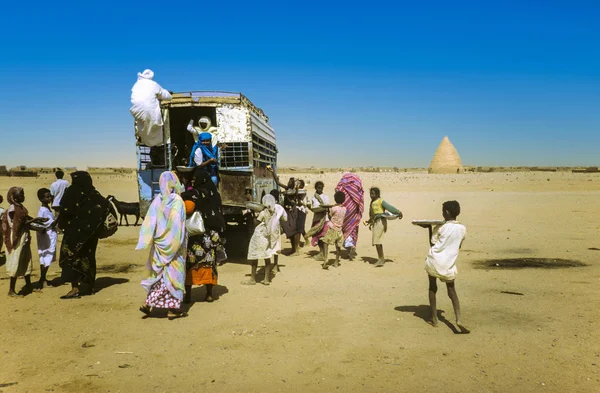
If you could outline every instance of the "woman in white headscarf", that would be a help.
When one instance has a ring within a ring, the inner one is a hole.
[[[251,263],[251,276],[249,280],[241,282],[242,284],[249,285],[256,285],[256,273],[259,260],[265,260],[265,277],[261,284],[270,285],[271,280],[270,276],[272,268],[270,258],[278,255],[281,251],[281,222],[287,220],[287,215],[282,207],[276,203],[275,198],[269,194],[262,197],[262,203],[265,207],[258,216],[257,221],[259,222],[250,241],[247,258]]]
[[[160,106],[160,101],[170,101],[172,97],[170,93],[153,80],[154,73],[147,68],[144,72],[138,74],[138,79],[132,89],[131,101],[132,105],[130,112],[136,121],[136,133],[142,144],[150,147],[164,144],[163,127],[163,123]]]

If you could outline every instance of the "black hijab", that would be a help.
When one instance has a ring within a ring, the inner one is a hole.
[[[210,175],[205,171],[197,169],[194,173],[194,188],[199,192],[199,201],[197,202],[196,209],[200,211],[202,215],[206,229],[221,232],[225,231],[226,222],[221,210],[222,206],[222,202],[221,197],[215,185],[212,181]]]
[[[110,205],[108,201],[94,188],[91,176],[88,172],[82,171],[76,171],[71,174],[72,179],[72,183],[66,190],[61,200],[59,210],[60,212],[58,225],[64,232],[63,242],[73,254],[76,254],[79,250],[88,240],[96,235],[99,228],[103,223],[108,213]]]

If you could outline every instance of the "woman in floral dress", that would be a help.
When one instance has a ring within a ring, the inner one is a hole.
[[[193,190],[185,193],[184,199],[191,198],[195,203],[195,210],[201,212],[206,232],[203,234],[189,237],[188,244],[188,256],[186,266],[187,271],[185,284],[186,292],[184,303],[191,303],[191,290],[193,285],[205,285],[206,289],[205,301],[210,302],[214,300],[212,293],[213,288],[218,282],[218,273],[217,268],[220,263],[227,259],[222,234],[225,229],[225,220],[221,210],[221,197],[209,174],[204,171],[195,171]]]

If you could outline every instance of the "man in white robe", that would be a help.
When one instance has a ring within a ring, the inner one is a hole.
[[[172,99],[171,94],[152,79],[154,74],[151,70],[147,69],[143,72],[138,74],[138,79],[132,89],[131,101],[132,105],[130,112],[136,121],[136,134],[142,144],[150,147],[155,146],[163,145],[164,141],[163,130],[163,123],[160,106],[160,101],[168,101]]]

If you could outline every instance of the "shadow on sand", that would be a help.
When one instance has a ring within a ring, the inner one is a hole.
[[[421,319],[427,323],[427,324],[431,325],[431,309],[429,305],[421,305],[417,306],[399,306],[395,307],[396,311],[412,313],[416,317]],[[454,334],[463,334],[449,321],[443,316],[444,310],[437,309],[438,318],[439,322],[442,322],[452,330]]]
[[[130,281],[129,279],[123,278],[104,277],[100,277],[96,279],[94,286],[94,291],[95,293],[99,292],[104,289],[105,289],[114,285],[118,285],[126,283]]]
[[[376,258],[371,257],[367,257],[363,256],[361,258],[363,262],[368,263],[372,265],[376,263],[378,259]]]

